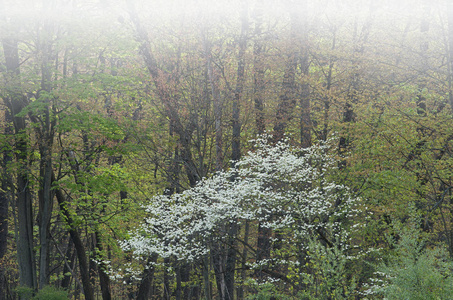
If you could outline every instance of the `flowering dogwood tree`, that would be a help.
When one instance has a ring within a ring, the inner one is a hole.
[[[213,241],[226,241],[228,234],[224,229],[226,224],[234,222],[257,222],[275,232],[279,232],[279,240],[280,248],[290,252],[309,248],[308,240],[318,239],[327,247],[339,246],[344,249],[347,236],[343,226],[356,212],[356,201],[347,187],[329,180],[330,172],[336,168],[337,163],[333,157],[327,154],[328,146],[324,144],[305,149],[298,149],[290,147],[287,140],[273,145],[265,135],[254,141],[257,150],[248,153],[229,170],[217,173],[211,177],[203,179],[196,187],[171,196],[160,195],[153,198],[145,208],[149,215],[141,226],[131,233],[129,240],[123,243],[124,248],[132,251],[137,255],[147,256],[153,254],[190,261],[202,257],[212,250]],[[269,259],[265,262],[250,262],[251,267],[264,264],[300,264],[293,252],[289,257],[293,257],[292,261],[273,261]]]

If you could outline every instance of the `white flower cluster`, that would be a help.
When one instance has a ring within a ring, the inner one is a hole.
[[[351,198],[349,191],[345,186],[329,181],[327,173],[336,166],[336,161],[327,154],[327,145],[319,145],[306,149],[293,149],[284,141],[271,146],[267,137],[263,136],[254,141],[257,150],[249,153],[236,163],[236,167],[228,171],[220,172],[209,178],[203,179],[196,187],[171,196],[155,196],[145,208],[149,215],[142,225],[130,234],[130,239],[123,243],[123,248],[134,251],[135,255],[148,255],[155,252],[162,257],[174,256],[182,260],[192,260],[209,253],[213,240],[226,238],[225,225],[233,222],[258,221],[264,226],[276,230],[287,230],[285,238],[290,241],[321,229],[339,237],[345,235],[337,230],[339,220],[351,218],[355,213],[355,199]]]

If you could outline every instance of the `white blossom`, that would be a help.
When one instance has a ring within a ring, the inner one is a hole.
[[[235,168],[228,171],[219,172],[209,178],[204,178],[195,187],[178,194],[170,196],[161,195],[153,197],[144,208],[148,215],[140,227],[130,234],[130,238],[121,244],[124,250],[132,250],[135,255],[149,255],[154,252],[163,257],[173,256],[182,260],[193,260],[209,253],[213,240],[227,238],[227,233],[222,231],[222,226],[233,222],[258,221],[266,228],[287,230],[286,242],[290,243],[317,230],[330,231],[333,238],[342,239],[347,235],[341,232],[339,220],[353,217],[357,211],[355,207],[357,199],[353,198],[348,188],[329,180],[327,173],[335,168],[337,163],[333,157],[327,154],[328,144],[323,144],[304,149],[293,149],[284,141],[272,146],[268,141],[267,136],[263,136],[255,140],[256,150],[250,152],[237,162]]]

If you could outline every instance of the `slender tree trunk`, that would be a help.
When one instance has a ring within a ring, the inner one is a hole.
[[[448,95],[449,103],[452,111],[453,113],[453,1],[446,1],[447,3],[447,7],[448,29],[448,73],[448,84],[449,88]]]
[[[254,34],[255,38],[254,49],[254,61],[253,65],[254,87],[254,91],[255,119],[257,131],[257,134],[261,135],[265,132],[263,95],[265,86],[264,83],[264,73],[263,54],[262,33],[263,11],[263,0],[258,0],[255,10],[255,25]],[[256,260],[260,261],[270,256],[270,242],[271,230],[265,227],[260,223],[258,226],[257,249],[256,256]],[[262,278],[263,274],[260,270],[256,270],[256,275],[258,278]]]
[[[170,282],[170,277],[168,273],[168,269],[170,265],[171,261],[170,258],[166,257],[165,259],[164,257],[164,262],[163,281],[163,294],[162,298],[165,300],[170,300],[171,291]]]
[[[347,125],[355,122],[354,106],[358,101],[358,90],[361,79],[359,71],[359,64],[365,49],[365,44],[368,40],[370,34],[373,17],[373,4],[370,4],[370,9],[368,17],[359,34],[358,29],[358,19],[355,20],[354,25],[352,63],[352,68],[354,69],[349,87],[343,114],[343,123]],[[340,155],[344,154],[348,149],[350,145],[350,139],[346,131],[340,138],[339,145],[339,151]],[[344,166],[346,162],[344,161],[340,164]]]
[[[324,96],[323,98],[324,102],[323,121],[323,128],[320,137],[321,140],[326,141],[329,133],[329,125],[330,103],[331,100],[329,96]],[[332,87],[333,76],[333,72],[335,64],[335,60],[333,56],[329,56],[329,64],[327,73],[325,86],[326,94],[328,95]],[[337,39],[337,29],[333,27],[332,31],[332,40],[331,51],[334,51],[336,49]]]
[[[36,126],[40,155],[40,183],[38,192],[39,204],[39,245],[40,256],[39,263],[39,287],[40,289],[49,284],[49,280],[50,272],[49,268],[50,262],[50,223],[53,207],[53,194],[51,189],[52,165],[52,150],[54,139],[54,128],[56,124],[56,120],[52,115],[52,105],[54,100],[51,95],[52,89],[52,74],[51,67],[52,57],[54,54],[53,47],[51,40],[53,33],[53,26],[50,20],[45,20],[43,26],[42,34],[38,43],[38,50],[41,56],[41,90],[38,94],[38,98],[46,104],[43,112],[38,121],[33,118],[32,119]],[[44,2],[44,13],[53,14],[53,2]]]
[[[6,299],[7,284],[6,279],[6,270],[4,261],[8,246],[8,213],[11,196],[11,189],[12,185],[11,178],[7,170],[12,160],[12,152],[8,143],[1,148],[2,156],[3,154],[1,165],[2,169],[0,187],[1,185],[0,194],[0,300]],[[7,139],[12,136],[13,132],[12,123],[12,117],[8,109],[5,112],[5,123],[4,134]]]
[[[217,172],[223,170],[223,150],[222,117],[222,105],[218,89],[218,85],[219,77],[212,65],[212,58],[211,47],[208,39],[206,31],[203,35],[203,41],[206,60],[207,72],[209,82],[211,89],[211,94],[213,101],[214,112],[215,132],[216,165],[215,169]],[[236,109],[238,114],[239,107],[237,102],[235,110]],[[235,126],[240,126],[239,123]]]
[[[237,77],[235,93],[233,104],[232,141],[232,167],[234,167],[236,162],[241,158],[240,139],[241,126],[239,118],[240,114],[240,101],[242,97],[244,81],[245,65],[245,53],[247,46],[248,24],[248,2],[243,0],[241,11],[241,34],[239,42]],[[229,234],[227,246],[227,253],[225,272],[226,295],[225,299],[234,299],[236,259],[236,238],[239,226],[235,220],[229,224]],[[231,180],[235,180],[235,178],[231,178]]]
[[[37,285],[36,278],[35,255],[33,248],[33,224],[32,201],[29,182],[28,157],[28,144],[26,136],[26,124],[25,117],[17,116],[27,104],[27,100],[21,92],[20,81],[20,75],[18,49],[18,41],[14,38],[4,38],[2,41],[5,58],[6,70],[7,68],[6,81],[9,86],[8,96],[5,100],[7,106],[13,118],[15,141],[15,147],[16,159],[18,163],[17,186],[16,197],[17,201],[18,223],[19,235],[18,239],[17,252],[19,264],[19,269],[20,285],[35,289]]]
[[[107,265],[102,261],[104,261],[103,252],[103,247],[101,239],[101,235],[96,227],[95,234],[95,246],[98,258],[99,264],[98,270],[99,274],[99,282],[101,290],[102,298],[104,300],[110,300],[112,299],[110,289],[110,278],[108,274],[106,273],[107,267]]]
[[[262,33],[263,11],[263,0],[259,0],[256,5],[255,12],[255,23],[254,36],[255,40],[253,50],[253,55],[254,59],[253,66],[253,73],[254,87],[253,96],[254,100],[255,116],[256,130],[258,135],[262,135],[265,131],[264,112],[263,93],[264,95],[264,67],[262,53],[263,55]]]
[[[248,221],[245,222],[244,237],[244,247],[242,252],[241,265],[241,284],[239,288],[237,290],[237,299],[239,300],[243,300],[244,298],[245,291],[244,290],[246,278],[247,262],[248,250],[246,245],[248,244],[249,235],[249,231],[250,225]]]
[[[238,62],[236,86],[233,104],[232,127],[232,154],[233,168],[235,163],[235,162],[239,160],[241,155],[241,149],[240,140],[241,126],[239,116],[240,118],[240,101],[242,97],[244,84],[245,64],[245,53],[247,46],[248,24],[248,5],[247,1],[243,1],[242,5],[241,14],[241,34],[239,42]]]
[[[214,270],[215,278],[220,300],[225,300],[226,298],[226,291],[225,272],[224,265],[225,267],[224,259],[223,250],[220,246],[218,241],[213,241],[213,244],[211,248],[211,252]]]
[[[61,282],[60,287],[63,289],[69,289],[71,281],[71,275],[66,275],[74,269],[75,263],[76,254],[74,250],[74,245],[70,236],[69,237],[69,238],[65,256],[68,263],[64,265],[63,272],[63,276],[64,276]]]
[[[212,54],[206,31],[203,34],[203,41],[205,54],[208,79],[211,89],[211,94],[213,101],[215,124],[215,150],[216,148],[215,156],[216,158],[215,171],[219,172],[223,170],[222,131],[221,120],[222,112],[222,108],[219,91],[217,86],[218,82],[218,76],[212,65]],[[226,267],[228,254],[228,250],[222,245],[220,241],[214,241],[212,243],[212,247],[211,251],[219,297],[222,300],[228,299],[228,285],[227,281],[230,277],[228,276]],[[230,224],[223,224],[222,227],[226,231]]]
[[[291,9],[290,13],[291,23],[290,41],[293,48],[289,49],[289,52],[285,68],[278,105],[277,104],[276,121],[274,127],[274,140],[279,141],[283,138],[289,121],[292,119],[293,111],[296,104],[296,87],[295,76],[298,63],[297,59],[299,48],[298,50],[299,43],[297,37],[298,14]]]
[[[205,255],[203,259],[203,274],[204,292],[205,298],[206,300],[210,300],[212,299],[211,292],[211,287],[209,275],[210,267],[210,260],[208,255]]]
[[[71,213],[68,208],[69,202],[68,204],[62,191],[58,188],[56,188],[55,193],[59,206],[60,210],[64,216],[66,220],[68,226],[68,230],[76,251],[79,264],[80,274],[82,282],[83,290],[84,295],[86,300],[94,300],[94,291],[90,279],[88,259],[86,254],[84,245],[79,233],[73,220]],[[52,181],[55,182],[55,177],[52,173]]]
[[[49,277],[50,273],[49,269],[50,243],[50,225],[53,203],[53,197],[51,189],[51,179],[52,167],[51,150],[53,137],[47,138],[49,139],[41,140],[40,151],[41,155],[40,170],[41,183],[38,193],[40,208],[39,216],[40,248],[40,265],[39,288],[42,288],[49,283]]]
[[[157,258],[158,258],[156,254],[152,254],[148,259],[146,268],[142,276],[142,279],[140,284],[139,287],[137,295],[136,300],[145,300],[149,299],[149,297],[153,283],[154,275],[155,267],[154,269],[154,264],[157,260]]]
[[[300,113],[300,142],[302,148],[307,148],[311,146],[312,142],[311,134],[312,130],[310,95],[310,88],[308,80],[309,78],[309,49],[308,26],[308,13],[307,0],[301,1],[301,16],[302,20],[299,21],[299,31],[301,43],[299,61],[300,59],[300,67],[302,78],[302,82],[299,88],[298,94],[301,112]]]

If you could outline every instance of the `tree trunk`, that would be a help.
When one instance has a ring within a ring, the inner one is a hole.
[[[88,260],[83,243],[79,233],[76,228],[70,212],[68,208],[68,204],[62,192],[59,188],[55,188],[55,193],[59,206],[60,210],[63,214],[66,220],[68,226],[68,230],[76,251],[79,264],[80,274],[82,282],[83,290],[84,295],[86,300],[94,300],[94,293],[92,285],[90,281],[90,276],[89,271]],[[52,182],[54,182],[56,177],[52,173]]]
[[[248,251],[247,247],[249,236],[249,229],[250,225],[248,221],[245,222],[244,237],[244,246],[242,254],[241,263],[241,284],[239,288],[237,290],[237,299],[239,300],[243,300],[244,298],[245,290],[244,292],[245,282],[247,277],[246,276],[247,264],[246,266],[247,261]]]
[[[203,274],[204,292],[205,298],[206,300],[210,300],[212,299],[211,292],[211,285],[209,276],[210,268],[210,260],[208,255],[205,255],[203,259]]]
[[[241,155],[240,136],[241,131],[240,116],[240,101],[242,97],[244,83],[245,63],[245,53],[247,46],[248,24],[248,20],[247,16],[248,12],[248,5],[247,1],[243,1],[242,5],[241,14],[241,34],[239,42],[238,62],[236,86],[233,104],[232,127],[232,156],[233,166],[234,168],[235,162],[239,160]]]
[[[452,111],[453,113],[453,2],[451,1],[446,1],[447,3],[447,7],[448,29],[448,72],[449,70],[448,77],[448,81],[449,91],[448,90],[449,103]]]
[[[255,12],[255,23],[254,36],[255,40],[254,44],[253,53],[254,60],[253,65],[253,77],[254,85],[253,96],[254,100],[255,116],[256,130],[258,135],[262,135],[265,131],[264,112],[263,93],[264,95],[264,68],[262,54],[263,50],[262,39],[263,6],[263,0],[259,0],[256,5]]]
[[[4,38],[2,41],[4,51],[6,68],[7,70],[6,81],[9,87],[8,95],[5,101],[8,108],[13,118],[15,141],[15,147],[16,159],[18,163],[17,186],[16,196],[17,202],[18,222],[19,236],[17,240],[17,250],[19,265],[19,269],[20,285],[35,289],[37,285],[36,278],[35,255],[33,248],[33,224],[32,201],[29,182],[28,157],[28,144],[26,136],[26,126],[25,117],[21,116],[17,116],[28,103],[26,97],[21,93],[20,80],[20,75],[18,49],[18,41],[14,38]]]
[[[295,49],[288,49],[289,52],[285,68],[278,105],[277,104],[276,121],[274,127],[274,141],[280,141],[284,136],[288,123],[292,118],[294,108],[296,104],[296,87],[295,76],[298,63],[297,60],[299,43],[297,39],[298,23],[298,15],[291,8],[290,13],[291,23],[290,37],[291,45]]]
[[[224,256],[222,247],[220,247],[220,243],[216,241],[213,241],[211,249],[211,252],[214,269],[215,278],[218,292],[220,300],[224,300],[227,299],[226,296],[226,291],[225,272],[224,267],[225,265],[224,260]]]
[[[71,279],[71,275],[65,275],[70,272],[74,269],[76,253],[73,250],[74,245],[70,236],[69,237],[68,243],[65,255],[67,262],[68,263],[64,265],[63,272],[63,279],[62,279],[60,287],[63,289],[67,289],[70,287]]]
[[[1,176],[0,203],[0,300],[6,299],[7,282],[6,281],[6,272],[4,260],[8,247],[8,214],[9,204],[11,197],[11,189],[12,185],[11,178],[8,174],[7,169],[12,159],[12,152],[9,145],[7,144],[2,147],[2,152],[3,156],[1,164],[2,170]],[[13,133],[12,124],[12,117],[8,109],[5,112],[5,124],[4,133],[6,138],[11,137]]]
[[[152,254],[148,259],[146,268],[142,276],[142,278],[137,295],[136,300],[145,300],[149,299],[149,296],[153,282],[154,276],[154,264],[157,260],[157,256],[156,254]]]
[[[223,170],[223,151],[222,122],[222,105],[218,89],[218,85],[219,77],[212,65],[212,53],[211,46],[208,40],[207,32],[204,32],[203,36],[204,52],[206,59],[206,63],[208,79],[211,89],[211,94],[213,101],[214,112],[215,134],[215,150],[216,161],[215,170],[218,172]],[[236,102],[236,108],[232,108],[238,111],[239,107]],[[240,126],[238,123],[236,126]],[[235,113],[233,110],[233,114]]]
[[[97,257],[99,262],[99,266],[98,270],[99,274],[99,281],[101,290],[102,298],[104,300],[111,300],[110,283],[110,278],[108,274],[106,273],[107,267],[105,263],[102,261],[104,261],[103,252],[103,246],[101,240],[101,236],[97,228],[96,227],[95,234],[95,245]]]
[[[300,84],[298,94],[301,112],[300,113],[300,142],[302,148],[307,148],[311,146],[312,142],[311,134],[312,130],[310,95],[310,88],[308,80],[309,76],[309,50],[308,27],[308,13],[307,1],[303,0],[301,5],[302,19],[298,23],[301,45],[300,50],[299,60],[302,79],[302,83]]]
[[[54,139],[54,128],[56,124],[56,119],[52,115],[52,105],[54,100],[51,95],[52,89],[52,77],[51,64],[53,53],[53,46],[51,40],[53,33],[53,25],[51,19],[45,19],[42,29],[43,33],[39,40],[37,49],[41,58],[41,89],[38,94],[38,98],[45,106],[41,116],[40,114],[36,121],[34,116],[39,112],[31,112],[32,120],[35,124],[35,130],[37,134],[40,156],[40,178],[38,194],[39,204],[39,212],[38,216],[39,222],[39,249],[40,253],[39,266],[39,287],[40,289],[49,284],[49,280],[50,272],[49,268],[50,262],[50,223],[53,207],[53,193],[51,189],[52,165],[52,151]],[[43,2],[43,12],[51,14],[55,11],[52,2]]]
[[[348,90],[348,92],[343,114],[343,124],[349,124],[355,122],[354,106],[358,101],[358,89],[361,80],[359,70],[359,64],[365,49],[365,44],[368,40],[373,19],[372,17],[373,9],[373,4],[370,4],[370,8],[369,15],[359,34],[358,31],[358,22],[356,18],[354,25],[352,63],[352,67],[354,70]],[[339,145],[339,151],[340,155],[344,154],[348,149],[350,145],[350,139],[346,131],[340,138]],[[344,166],[345,161],[340,164]]]
[[[254,91],[255,119],[257,131],[257,134],[261,135],[265,133],[264,112],[263,94],[264,92],[264,68],[262,54],[263,54],[262,35],[263,9],[263,0],[259,0],[255,9],[255,27],[254,34],[255,38],[254,49],[254,62],[253,66],[254,72],[253,71],[254,81]],[[271,231],[259,224],[258,229],[256,261],[259,261],[270,256],[270,241]],[[256,274],[257,277],[262,278],[263,274],[257,269]]]

